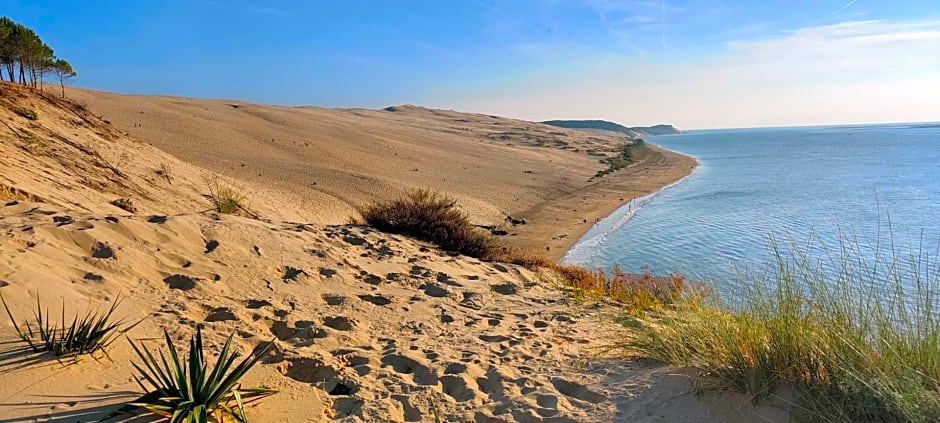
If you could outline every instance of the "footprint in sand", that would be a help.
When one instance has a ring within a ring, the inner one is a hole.
[[[186,291],[193,289],[196,285],[197,279],[192,277],[180,274],[173,274],[175,275],[168,276],[163,279],[164,282],[167,283],[170,289],[176,289]]]
[[[333,306],[339,306],[345,303],[347,299],[345,296],[337,294],[322,294],[321,297],[328,305]]]
[[[84,281],[85,280],[95,282],[100,282],[104,280],[103,276],[94,273],[88,272],[83,276]]]
[[[98,259],[113,259],[115,256],[114,249],[109,245],[105,243],[100,242],[96,242],[92,247],[91,252],[91,257]]]
[[[146,221],[149,223],[160,224],[165,224],[167,220],[167,216],[159,215],[152,215],[148,217]]]
[[[70,216],[67,215],[63,216],[53,216],[52,218],[57,227],[68,225],[74,222],[73,218]]]
[[[342,316],[330,316],[323,319],[323,324],[328,327],[341,331],[349,331],[355,328],[357,325],[355,320]]]
[[[268,306],[271,306],[272,304],[266,300],[260,300],[250,299],[246,301],[246,308],[251,309],[257,309]]]
[[[207,315],[204,320],[208,322],[229,321],[238,320],[234,313],[231,309],[223,307],[219,307],[221,308],[216,308],[210,311],[210,314]]]
[[[401,403],[403,410],[403,416],[404,421],[411,422],[421,422],[423,418],[421,413],[419,409],[413,406],[410,402],[409,396],[403,395],[392,395],[391,397],[392,399]]]
[[[378,295],[361,295],[357,296],[362,300],[376,305],[382,306],[390,304],[392,301],[384,296]]]
[[[391,367],[396,373],[403,374],[411,374],[415,383],[421,385],[436,385],[438,382],[437,374],[432,370],[415,359],[399,354],[390,354],[383,357],[381,360],[383,367]]]
[[[300,276],[306,274],[304,270],[296,268],[290,266],[286,266],[283,274],[282,279],[285,283],[296,279]]]
[[[552,382],[553,386],[561,393],[567,396],[591,403],[595,404],[603,402],[606,398],[605,396],[599,393],[595,392],[580,384],[562,379],[554,379]]]

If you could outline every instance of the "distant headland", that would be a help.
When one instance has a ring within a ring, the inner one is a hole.
[[[548,120],[541,123],[553,126],[571,129],[600,130],[622,133],[628,137],[635,138],[646,136],[677,134],[681,133],[678,129],[671,125],[665,124],[656,125],[648,127],[629,127],[613,122],[602,120]]]

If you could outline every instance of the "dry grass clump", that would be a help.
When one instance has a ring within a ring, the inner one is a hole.
[[[565,285],[573,289],[576,296],[580,298],[609,299],[621,304],[626,312],[639,315],[673,305],[689,297],[702,295],[705,291],[703,286],[688,284],[682,275],[654,276],[646,269],[637,274],[626,273],[616,266],[610,275],[601,270],[590,270],[579,266],[554,264],[548,267],[559,275]]]
[[[688,298],[657,319],[640,319],[635,337],[619,344],[629,355],[653,358],[678,365],[699,368],[720,386],[733,387],[752,396],[755,400],[774,395],[784,386],[795,389],[794,410],[808,421],[911,422],[940,422],[940,276],[936,265],[919,256],[906,263],[900,260],[870,259],[844,246],[834,262],[824,266],[802,255],[796,247],[786,256],[778,250],[776,268],[767,275],[749,276],[740,284],[743,294],[726,299],[715,295]]]
[[[172,173],[171,169],[167,163],[164,162],[160,164],[160,168],[156,170],[157,174],[165,178],[169,184],[172,184]]]
[[[38,115],[36,111],[24,107],[18,106],[14,106],[10,109],[17,115],[30,120],[34,121],[38,119]]]
[[[257,216],[248,205],[247,196],[242,190],[231,186],[222,184],[217,179],[212,181],[208,182],[208,187],[209,193],[207,197],[213,205],[213,209],[218,213],[227,214],[245,215],[253,218]]]
[[[25,201],[41,201],[40,199],[25,191],[19,189],[15,187],[0,184],[0,200]]]
[[[446,250],[463,254],[469,256],[487,260],[498,252],[493,239],[472,225],[467,214],[458,207],[456,200],[427,189],[417,189],[409,192],[402,198],[391,201],[371,204],[361,212],[365,223],[381,231],[401,234],[434,243]]]
[[[131,199],[127,198],[117,198],[109,203],[113,205],[131,213],[136,213],[137,209],[135,205]]]
[[[640,313],[673,303],[685,294],[689,288],[681,276],[655,277],[648,272],[638,275],[627,274],[616,268],[610,277],[602,271],[592,271],[572,265],[560,265],[541,256],[525,254],[499,245],[496,239],[472,225],[467,214],[459,208],[456,201],[448,197],[426,189],[410,191],[405,197],[392,201],[372,204],[362,212],[365,223],[384,232],[398,233],[434,243],[444,249],[488,261],[516,264],[532,270],[548,269],[560,277],[562,284],[574,289],[577,296],[599,298],[603,297],[621,303],[625,309],[635,313]]]

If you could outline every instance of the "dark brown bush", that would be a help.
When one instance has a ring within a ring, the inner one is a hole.
[[[402,234],[433,243],[446,250],[481,259],[488,260],[496,253],[497,249],[492,238],[472,225],[467,214],[457,206],[456,200],[427,189],[417,189],[409,192],[402,198],[385,202],[374,203],[361,212],[365,223],[381,231]]]

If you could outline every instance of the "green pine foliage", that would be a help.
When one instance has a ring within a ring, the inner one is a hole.
[[[48,74],[54,74],[58,77],[64,97],[64,85],[67,80],[77,75],[68,62],[60,58],[55,57],[53,49],[42,41],[35,31],[4,16],[0,18],[0,80],[4,80],[34,87],[42,87],[43,77]],[[7,75],[4,79],[4,70]]]

